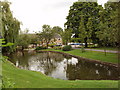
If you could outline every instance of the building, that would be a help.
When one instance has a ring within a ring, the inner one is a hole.
[[[62,45],[62,37],[58,34],[56,33],[51,41],[51,43],[53,43],[57,45]]]

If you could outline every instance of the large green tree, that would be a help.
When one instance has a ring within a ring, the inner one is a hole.
[[[120,37],[119,31],[120,33],[119,29],[120,23],[119,25],[120,21],[119,18],[120,20],[120,14],[119,10],[120,2],[112,2],[108,1],[105,5],[105,9],[108,14],[107,17],[108,17],[106,22],[108,25],[108,29],[110,33],[109,41],[110,41],[113,46],[117,45],[118,47],[119,39],[119,35]]]
[[[2,14],[2,19],[1,17],[2,21],[1,20],[2,24],[2,28],[1,26],[2,30],[1,28],[2,32],[2,38],[4,38],[6,43],[10,42],[15,44],[12,46],[3,48],[3,51],[9,52],[13,52],[15,49],[18,42],[18,36],[20,28],[20,22],[15,18],[14,18],[10,9],[10,2],[4,1],[5,2],[0,2],[0,6]]]
[[[119,46],[119,36],[120,38],[119,29],[119,18],[120,18],[119,14],[120,16],[119,12],[119,8],[120,2],[110,2],[108,1],[105,5],[105,9],[103,9],[100,13],[100,21],[98,25],[99,27],[99,31],[96,32],[97,36],[103,45],[104,47],[111,46],[115,46],[113,47]],[[106,53],[105,54],[106,56]]]
[[[95,33],[98,29],[96,28],[99,22],[99,11],[101,11],[103,9],[102,6],[98,5],[97,2],[76,2],[70,7],[69,14],[66,19],[67,19],[67,23],[66,21],[65,26],[69,31],[69,28],[72,28],[72,33],[76,35],[73,37],[78,38],[80,33],[81,32],[79,28],[81,27],[80,24],[82,18],[81,16],[85,17],[84,18],[84,23],[85,31],[87,31],[87,33],[90,29],[87,25],[87,24],[90,20],[88,19],[91,18],[92,20],[92,24],[93,22],[92,26],[93,24],[91,39],[93,39],[93,43],[97,43],[98,39],[99,38],[97,38]],[[84,41],[86,44],[85,44],[87,48],[87,40],[88,41],[86,37],[84,40]]]

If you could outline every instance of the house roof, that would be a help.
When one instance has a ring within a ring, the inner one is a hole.
[[[54,38],[61,38],[61,35],[56,33],[55,32]]]

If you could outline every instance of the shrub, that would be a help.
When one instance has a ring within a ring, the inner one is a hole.
[[[72,47],[69,45],[65,45],[67,46],[64,46],[62,50],[64,51],[68,51],[72,50]]]
[[[38,50],[47,49],[47,47],[39,46],[38,48],[37,46],[35,50]]]
[[[53,44],[49,44],[48,46],[52,48],[57,44],[51,43]]]

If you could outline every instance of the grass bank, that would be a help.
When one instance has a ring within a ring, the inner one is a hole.
[[[14,84],[14,88],[118,88],[118,81],[110,80],[82,80],[70,81],[66,80],[54,79],[45,75],[41,74],[43,73],[33,71],[25,70],[24,70],[17,68],[10,63],[11,62],[5,61],[4,61],[2,65],[2,69],[3,77],[5,77],[9,79],[11,81],[7,82],[10,84],[10,83]],[[4,78],[3,80],[6,82]]]
[[[117,54],[113,53],[107,53],[107,56],[105,56],[104,52],[91,51],[87,51],[87,50],[83,53],[82,54],[81,49],[75,49],[70,51],[66,51],[51,49],[44,49],[47,51],[57,51],[67,53],[74,55],[79,56],[86,58],[97,60],[104,61],[105,62],[116,63],[117,65],[118,61]]]

